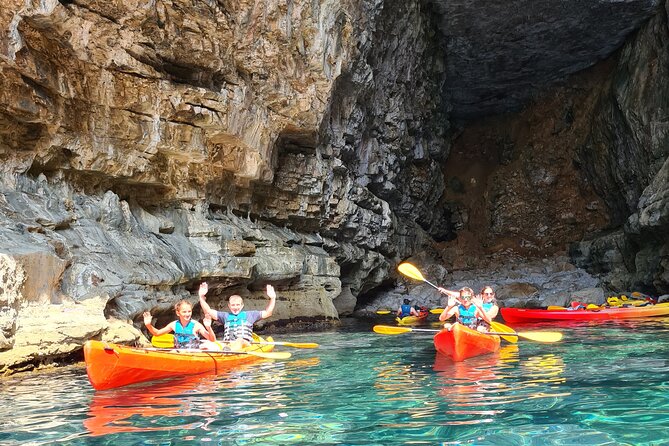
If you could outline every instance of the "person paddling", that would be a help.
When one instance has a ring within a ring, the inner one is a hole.
[[[259,320],[269,318],[273,313],[276,301],[276,293],[273,286],[268,284],[266,287],[266,293],[270,300],[265,310],[263,311],[256,310],[242,311],[244,305],[242,297],[238,295],[229,296],[228,303],[229,312],[213,310],[206,301],[206,295],[208,291],[208,284],[204,281],[198,290],[200,304],[203,311],[213,319],[218,321],[224,325],[224,342],[241,342],[242,347],[250,344],[253,340],[253,324]]]
[[[201,348],[202,342],[198,336],[202,336],[206,341],[215,342],[216,340],[215,335],[211,327],[211,318],[207,315],[203,321],[204,324],[192,320],[192,306],[187,300],[181,300],[175,306],[175,311],[178,317],[176,321],[171,322],[166,326],[161,329],[156,329],[152,324],[152,316],[149,311],[143,312],[144,323],[148,331],[154,336],[159,336],[167,333],[174,332],[174,348]]]
[[[418,311],[410,304],[410,300],[408,299],[404,299],[402,305],[398,308],[397,313],[397,317],[402,318],[408,316],[414,316],[418,317],[419,315]]]
[[[473,290],[468,287],[464,287],[459,290],[459,296],[456,298],[447,290],[442,291],[442,293],[449,295],[448,305],[439,317],[439,321],[445,321],[454,316],[456,317],[456,322],[475,330],[479,328],[479,321],[485,319],[485,313],[483,309],[483,301],[479,298],[475,298]],[[450,328],[450,324],[446,323],[443,328]],[[483,328],[481,331],[485,331]]]

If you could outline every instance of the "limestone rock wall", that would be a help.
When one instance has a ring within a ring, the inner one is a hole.
[[[620,289],[636,287],[654,294],[669,293],[667,253],[669,247],[666,199],[668,189],[667,178],[667,160],[669,156],[669,34],[666,10],[651,20],[621,51],[614,74],[593,117],[593,130],[589,141],[581,148],[580,158],[598,192],[606,201],[611,211],[614,230],[602,235],[594,235],[572,246],[571,253],[579,264],[601,274],[605,280]]]
[[[138,324],[140,312],[151,309],[160,325],[173,318],[172,307],[177,300],[193,296],[201,279],[210,282],[210,303],[223,307],[229,293],[243,294],[248,309],[265,307],[264,283],[273,283],[280,295],[271,324],[338,318],[333,301],[345,287],[345,295],[359,296],[387,281],[394,261],[427,244],[431,235],[446,237],[450,230],[435,206],[443,186],[437,162],[445,157],[449,148],[442,138],[447,120],[439,100],[443,77],[429,10],[419,2],[384,2],[379,0],[300,2],[153,1],[103,2],[92,0],[26,2],[11,0],[0,10],[0,248],[3,274],[13,276],[3,288],[0,317],[3,369],[21,367],[21,361],[38,361],[74,350],[89,336],[143,342],[140,333],[123,327],[123,322]],[[67,335],[31,341],[43,329]],[[88,319],[87,329],[73,334],[67,325],[79,326],[80,317]],[[42,324],[33,316],[41,311],[50,317]],[[87,304],[87,312],[66,310]]]

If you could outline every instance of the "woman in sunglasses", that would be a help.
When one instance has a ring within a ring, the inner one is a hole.
[[[499,311],[494,290],[491,286],[487,285],[482,288],[480,293],[478,296],[481,301],[482,318],[480,319],[478,327],[479,331],[490,331],[490,324],[497,315]]]
[[[468,287],[464,287],[459,290],[459,297],[454,297],[452,291],[439,289],[443,293],[449,296],[448,305],[439,317],[439,321],[446,321],[455,315],[456,321],[472,329],[479,329],[480,321],[486,321],[487,315],[483,308],[483,302],[481,298],[474,295],[474,291]],[[445,324],[444,328],[449,328],[451,324]]]

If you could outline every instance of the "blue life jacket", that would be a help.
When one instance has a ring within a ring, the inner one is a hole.
[[[478,322],[478,318],[475,317],[476,309],[475,305],[471,305],[467,309],[463,304],[458,307],[459,314],[458,318],[458,322],[470,328],[475,328]]]
[[[233,341],[240,338],[252,342],[253,340],[253,324],[247,321],[247,315],[245,311],[242,311],[236,315],[228,312],[224,333],[224,341]]]
[[[194,333],[195,323],[192,319],[184,328],[179,320],[176,321],[174,332],[175,330],[174,344],[175,348],[199,348],[199,341],[198,336]]]
[[[405,304],[401,305],[401,313],[399,317],[401,318],[406,316],[410,316],[411,314],[411,310],[412,306],[407,304],[408,305],[403,305]]]

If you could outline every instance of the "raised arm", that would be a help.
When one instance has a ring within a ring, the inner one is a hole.
[[[459,293],[455,293],[456,296],[449,295],[448,301],[446,307],[439,317],[439,320],[443,321],[448,319],[454,315],[457,315],[457,308],[459,304]],[[449,291],[448,289],[444,291]]]
[[[216,340],[215,334],[211,326],[212,320],[208,315],[203,319],[203,324],[197,323],[196,327],[198,333],[205,339],[209,341],[215,342]]]
[[[152,324],[152,317],[149,311],[143,313],[144,323],[148,331],[154,336],[159,336],[166,333],[173,331],[174,327],[174,322],[169,323],[169,324],[161,329],[156,329]]]
[[[199,288],[198,292],[199,298],[199,302],[203,312],[207,315],[209,315],[212,319],[217,320],[217,311],[211,308],[206,301],[206,295],[208,291],[208,285],[206,282],[202,282]]]
[[[276,294],[273,286],[268,284],[266,287],[266,293],[270,300],[265,310],[261,312],[261,317],[264,319],[272,316],[275,307],[276,299]]]
[[[459,291],[455,291],[446,289],[441,287],[440,287],[438,288],[437,288],[439,292],[446,295],[450,297],[456,298],[460,295]]]

